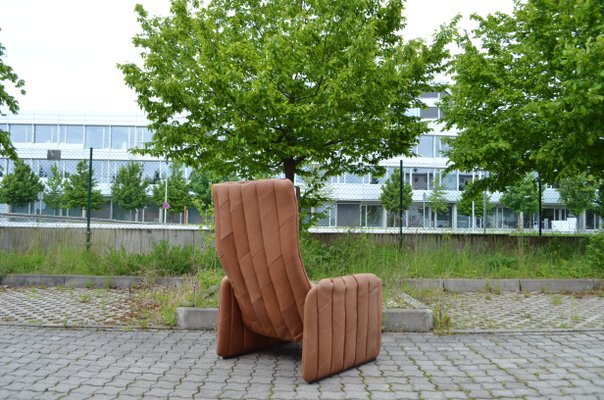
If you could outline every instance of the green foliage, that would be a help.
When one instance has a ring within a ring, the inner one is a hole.
[[[179,164],[176,163],[172,165],[171,174],[167,181],[168,187],[168,193],[167,200],[170,205],[168,212],[172,214],[183,212],[185,207],[192,205],[192,199],[189,190],[189,186],[184,178],[182,170]],[[162,179],[158,184],[153,187],[152,198],[153,202],[159,207],[161,207],[165,200],[165,188],[166,180]]]
[[[0,203],[3,203],[20,207],[36,200],[39,194],[44,188],[37,175],[33,173],[30,167],[18,158],[15,162],[14,171],[13,173],[5,175],[0,185]]]
[[[590,236],[588,244],[586,250],[586,257],[587,261],[591,268],[597,271],[604,272],[604,233],[599,233]]]
[[[194,193],[195,198],[197,202],[196,206],[202,211],[206,211],[212,207],[213,202],[211,189],[211,185],[220,182],[237,181],[237,177],[234,175],[222,176],[216,176],[210,172],[194,170],[189,179],[189,190]]]
[[[48,207],[57,210],[63,208],[64,204],[64,181],[61,175],[57,164],[51,165],[51,173],[50,177],[46,180],[46,186],[44,192],[44,201]]]
[[[7,83],[15,89],[17,89],[20,94],[24,95],[25,91],[22,89],[25,84],[23,80],[18,77],[10,66],[6,65],[2,59],[5,52],[5,48],[0,42],[0,116],[5,115],[2,110],[5,106],[9,112],[15,114],[19,111],[18,101],[11,95],[7,92],[5,85]],[[17,159],[17,155],[15,149],[10,140],[10,136],[8,132],[0,130],[0,156],[6,156],[16,161]]]
[[[576,176],[563,178],[560,181],[558,191],[565,205],[575,216],[579,216],[583,211],[593,207],[596,199],[596,192],[598,185],[597,181],[592,177],[584,173],[583,173]]]
[[[453,141],[448,155],[454,167],[460,170],[481,169],[491,171],[488,179],[491,190],[500,190],[522,179],[527,172],[538,171],[543,182],[555,184],[559,176],[574,176],[583,172],[602,179],[604,173],[604,142],[602,136],[604,97],[604,38],[604,3],[600,1],[550,0],[516,1],[513,15],[497,14],[485,17],[473,16],[480,26],[470,34],[459,35],[457,42],[463,51],[453,59],[450,71],[454,84],[451,89],[451,95],[444,100],[443,108],[447,127],[457,126],[459,134]]]
[[[434,226],[437,226],[437,214],[442,213],[446,213],[448,210],[448,204],[447,200],[445,196],[445,188],[437,174],[434,179],[431,192],[427,199],[427,204],[430,208],[434,218]]]
[[[474,215],[479,217],[483,215],[484,197],[484,192],[474,189],[473,183],[468,183],[465,187],[457,204],[458,212],[463,215],[471,216],[474,210]],[[487,194],[486,203],[486,210],[488,215],[495,207],[495,205],[490,200],[491,196]]]
[[[523,179],[518,183],[507,186],[506,189],[501,198],[501,203],[516,212],[521,212],[528,215],[537,212],[539,208],[539,196],[537,184],[535,180],[534,175],[529,173],[525,175]]]
[[[86,209],[88,202],[89,168],[87,160],[80,160],[76,167],[76,173],[71,175],[66,179],[64,191],[64,206],[67,208],[79,208]],[[94,169],[92,173],[91,206],[91,210],[97,210],[102,208],[104,200],[100,190],[94,188],[97,186],[97,182],[94,176]]]
[[[399,169],[395,169],[393,173],[383,186],[380,196],[380,201],[386,210],[392,213],[396,213],[397,221],[400,210],[400,183],[401,177]],[[402,211],[408,210],[412,203],[412,186],[404,182],[403,187],[403,194]]]
[[[149,180],[143,178],[143,169],[141,163],[130,162],[125,166],[120,167],[111,188],[113,201],[124,210],[131,211],[142,209],[148,202],[148,197],[146,191],[149,184]]]
[[[136,91],[139,105],[146,111],[154,137],[142,152],[181,161],[194,168],[219,174],[234,174],[246,179],[259,176],[283,174],[293,182],[295,175],[304,175],[310,165],[320,165],[323,170],[322,179],[348,172],[360,174],[384,172],[379,161],[408,153],[419,135],[428,130],[426,123],[404,112],[410,108],[422,105],[417,98],[422,92],[439,89],[431,84],[437,74],[443,71],[453,30],[452,26],[446,26],[437,32],[431,45],[417,39],[405,42],[400,33],[405,24],[402,0],[338,0],[327,2],[304,2],[289,0],[262,2],[215,0],[204,3],[192,0],[172,0],[171,15],[152,18],[141,6],[137,6],[142,32],[132,40],[141,51],[142,63],[119,64],[127,85]]]
[[[595,200],[594,208],[594,212],[601,217],[604,218],[604,178],[601,182],[597,191],[597,194]]]

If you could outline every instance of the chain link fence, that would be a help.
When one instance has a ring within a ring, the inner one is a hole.
[[[351,230],[369,232],[398,232],[401,228],[405,232],[419,232],[500,233],[517,231],[541,233],[565,233],[592,232],[603,228],[602,217],[598,214],[592,201],[582,208],[574,205],[574,212],[566,203],[558,188],[541,184],[536,176],[529,175],[523,183],[511,187],[505,193],[481,191],[470,192],[468,187],[487,176],[484,171],[466,172],[455,171],[448,172],[443,168],[388,166],[385,176],[379,177],[346,174],[330,179],[325,190],[332,199],[330,203],[312,210],[323,215],[314,228],[317,231],[344,231]],[[399,176],[402,176],[404,203],[401,214],[399,201],[401,184]],[[388,201],[388,190],[394,191],[394,203]],[[595,199],[596,187],[591,198]]]
[[[595,231],[602,228],[602,219],[592,207],[572,211],[561,195],[558,188],[539,184],[536,176],[529,177],[527,187],[512,194],[479,192],[471,196],[466,193],[468,187],[485,176],[485,172],[446,172],[444,168],[436,168],[423,165],[413,166],[413,159],[404,161],[410,166],[388,165],[384,176],[362,176],[347,174],[330,178],[323,191],[332,200],[310,211],[322,215],[311,230],[324,232],[335,231],[398,232],[401,228],[406,232],[510,232],[514,231],[571,233]],[[42,188],[31,201],[0,204],[0,226],[22,225],[26,224],[67,226],[86,223],[87,195],[87,173],[91,161],[93,182],[91,219],[93,226],[131,227],[146,224],[165,224],[174,227],[188,225],[212,225],[211,206],[207,198],[200,202],[190,185],[193,171],[189,168],[153,158],[104,148],[93,150],[91,160],[89,149],[44,150],[20,152],[21,160],[39,181]],[[134,161],[141,170],[136,180],[144,182],[147,201],[137,206],[126,205],[116,199],[115,186],[119,173]],[[15,174],[15,161],[0,157],[0,182]],[[400,186],[397,176],[402,176],[405,191],[403,212],[400,213],[398,201]],[[176,204],[175,191],[181,190],[186,186],[190,199]],[[386,201],[384,195],[389,188],[394,191],[394,203]],[[22,186],[13,190],[24,190]],[[303,182],[295,182],[303,187]]]

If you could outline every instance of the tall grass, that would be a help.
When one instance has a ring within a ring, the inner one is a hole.
[[[596,267],[595,263],[589,261],[581,247],[575,247],[554,241],[547,245],[527,249],[521,244],[513,248],[503,248],[491,249],[483,245],[467,245],[460,248],[446,240],[439,244],[427,243],[418,247],[404,248],[400,250],[393,244],[376,243],[369,235],[346,235],[326,244],[322,244],[317,241],[306,237],[302,241],[302,250],[304,262],[310,278],[316,280],[324,277],[361,272],[373,272],[385,281],[400,281],[410,278],[596,278],[604,277],[604,269]]]
[[[485,245],[475,244],[459,247],[446,239],[438,243],[427,243],[399,249],[393,244],[378,243],[369,235],[350,234],[325,244],[304,235],[301,241],[301,252],[306,269],[311,280],[362,272],[371,272],[381,277],[384,282],[400,282],[409,278],[598,278],[604,277],[601,246],[604,241],[599,234],[594,236],[586,251],[583,247],[567,245],[562,241],[554,241],[540,247],[526,248],[521,241],[513,248],[489,248]],[[107,275],[175,276],[207,274],[214,284],[222,273],[214,247],[205,245],[203,250],[192,246],[173,246],[161,241],[149,254],[131,254],[122,249],[110,249],[103,252],[88,251],[66,247],[45,251],[34,249],[23,252],[0,252],[0,275],[13,273]]]

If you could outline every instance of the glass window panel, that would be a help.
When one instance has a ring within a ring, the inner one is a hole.
[[[381,227],[382,225],[383,208],[378,205],[362,205],[362,226],[371,227]]]
[[[421,135],[418,145],[418,153],[420,157],[434,157],[434,136],[430,135]]]
[[[0,158],[0,177],[3,177],[5,172],[6,172],[7,168],[7,159],[3,158]]]
[[[422,94],[421,93],[420,98],[438,98],[439,96],[439,92],[426,92]]]
[[[77,172],[77,165],[78,161],[76,160],[65,160],[64,163],[63,167],[63,171],[64,177],[67,177]]]
[[[317,221],[316,224],[318,226],[334,226],[336,221],[335,220],[335,207],[331,205],[329,206],[323,206],[317,207],[316,211],[317,215],[318,213],[324,214],[324,217]]]
[[[84,144],[84,127],[81,125],[65,125],[61,127],[61,137],[60,141],[65,143],[72,144]]]
[[[40,159],[39,161],[38,174],[41,178],[42,177],[46,178],[51,176],[51,167],[57,163],[55,162],[57,161]]]
[[[447,138],[446,136],[436,136],[435,139],[435,143],[437,151],[437,156],[440,157],[446,157],[444,153],[450,149],[450,148],[449,144],[445,143],[445,142]]]
[[[359,226],[360,220],[360,204],[337,204],[337,226]]]
[[[412,176],[412,190],[428,190],[428,182],[430,178],[431,174],[431,170],[420,168],[414,168]]]
[[[457,190],[457,173],[456,171],[445,175],[441,175],[441,182],[444,186],[445,190]]]
[[[406,109],[405,115],[409,117],[420,117],[420,109],[418,108],[412,108],[407,110]]]
[[[16,125],[9,125],[9,129],[11,142],[16,143],[28,143],[32,142],[33,136],[33,126],[28,124],[20,124]]]
[[[127,127],[113,126],[111,129],[111,148],[116,149],[127,150],[128,148],[129,132],[131,128]]]
[[[345,183],[351,183],[358,184],[363,183],[363,177],[354,174],[346,173],[344,179],[345,179]]]
[[[459,176],[459,185],[458,189],[459,191],[463,191],[467,184],[472,182],[472,174],[470,173],[460,173]]]
[[[435,119],[439,118],[439,111],[437,107],[427,107],[429,108],[421,109],[420,112],[420,117],[426,119]]]
[[[106,143],[108,139],[104,141],[104,137],[107,136],[107,127],[101,126],[87,126],[85,130],[85,139],[86,147],[90,149],[90,147],[99,149],[103,148],[107,148]]]
[[[58,137],[58,127],[55,125],[35,125],[34,138],[34,143],[50,143],[57,142]]]
[[[142,143],[146,143],[151,141],[153,137],[153,135],[151,131],[147,128],[145,127],[140,128],[140,129],[142,132]]]
[[[157,183],[159,182],[161,178],[160,173],[160,162],[144,162],[143,165],[143,177],[146,178],[150,179],[153,183]]]

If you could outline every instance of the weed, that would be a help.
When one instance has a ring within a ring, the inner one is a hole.
[[[92,279],[88,279],[84,284],[84,287],[88,289],[92,289],[94,287],[94,283]]]
[[[558,294],[551,296],[551,304],[555,306],[561,305],[562,303],[562,296]]]
[[[86,293],[80,295],[79,300],[82,303],[89,303],[91,299],[90,295]]]

